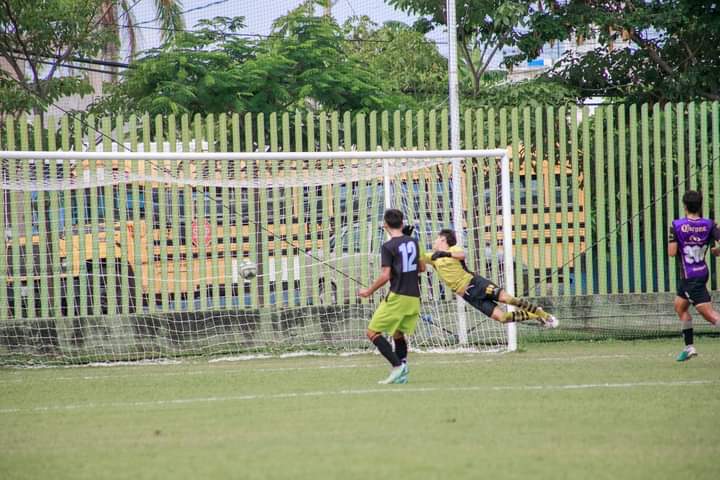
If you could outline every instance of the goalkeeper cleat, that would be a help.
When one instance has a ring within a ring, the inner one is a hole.
[[[544,320],[544,327],[547,328],[555,328],[559,325],[559,321],[555,316],[551,315],[550,314],[546,320]]]
[[[548,328],[556,328],[559,324],[559,320],[554,316],[546,312],[540,307],[537,307],[536,314],[542,323],[543,327]]]
[[[692,346],[687,346],[678,356],[676,360],[679,362],[683,362],[688,360],[693,357],[698,355],[694,347]]]
[[[385,379],[378,382],[380,384],[391,384],[398,383],[398,381],[406,370],[406,366],[402,365],[394,367],[391,371],[389,376]]]

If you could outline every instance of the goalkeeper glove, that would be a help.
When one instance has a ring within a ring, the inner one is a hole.
[[[433,261],[437,260],[440,258],[451,258],[452,256],[451,252],[445,251],[435,251],[431,257]]]
[[[406,225],[402,228],[402,232],[404,235],[411,236],[414,230],[414,226],[412,225]]]

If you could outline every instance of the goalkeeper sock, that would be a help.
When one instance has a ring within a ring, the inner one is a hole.
[[[540,307],[524,299],[517,298],[512,296],[508,304],[515,306],[520,309],[539,316],[543,318],[547,315]]]
[[[407,357],[407,352],[408,348],[406,339],[404,336],[400,338],[394,338],[395,349],[395,353],[399,360],[402,362],[406,361]]]
[[[538,318],[538,316],[528,312],[524,310],[515,310],[517,311],[508,312],[503,315],[501,322],[502,323],[521,322],[529,320],[529,319]]]
[[[389,342],[385,338],[382,334],[378,333],[371,338],[372,342],[378,349],[383,356],[390,362],[393,367],[397,367],[401,365],[401,363]]]

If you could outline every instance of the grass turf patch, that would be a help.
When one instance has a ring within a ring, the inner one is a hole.
[[[715,338],[698,341],[699,357],[680,365],[674,359],[682,341],[578,342],[527,345],[524,352],[509,354],[411,354],[410,384],[386,387],[375,383],[388,373],[383,359],[376,355],[309,357],[208,363],[206,359],[160,365],[0,370],[0,470],[3,478],[301,478],[607,478],[716,478],[720,442],[718,396],[720,389],[720,343]]]

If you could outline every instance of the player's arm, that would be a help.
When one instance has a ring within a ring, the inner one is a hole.
[[[391,278],[391,269],[393,262],[393,254],[384,244],[381,249],[381,272],[370,287],[361,289],[357,292],[359,296],[365,298],[369,297],[377,290],[387,283]]]
[[[678,244],[675,229],[672,224],[669,229],[668,246],[668,255],[672,257],[676,256],[678,252]]]
[[[461,261],[465,260],[465,254],[463,250],[456,246],[452,246],[449,250],[445,251],[437,251],[432,254],[432,260],[436,260],[440,258],[452,258]]]
[[[359,290],[358,295],[364,298],[370,297],[373,293],[386,284],[390,280],[391,276],[391,267],[387,266],[383,266],[380,274],[369,288],[364,288]]]
[[[711,234],[711,238],[714,240],[710,244],[713,245],[720,242],[720,226],[716,224],[715,225]],[[711,247],[710,252],[715,256],[720,256],[720,246]]]
[[[458,247],[452,247],[450,251],[452,258],[461,261],[465,260],[466,256],[464,251]]]
[[[430,265],[434,267],[434,262],[432,259],[433,250],[429,251],[421,250],[421,252],[419,256],[420,261],[422,261],[425,266]]]

